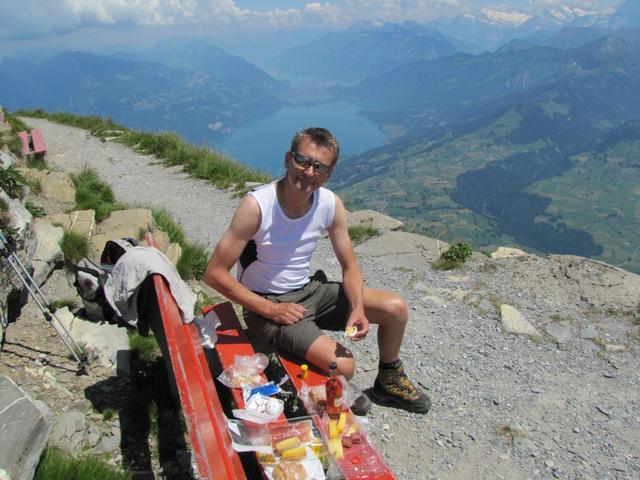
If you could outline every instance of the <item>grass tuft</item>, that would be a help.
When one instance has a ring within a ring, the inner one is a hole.
[[[33,204],[31,200],[27,200],[25,203],[25,207],[31,214],[34,218],[38,218],[46,216],[46,212],[43,208]]]
[[[111,408],[105,408],[102,412],[102,416],[104,421],[108,421],[114,418],[116,414],[115,410]]]
[[[152,209],[152,214],[157,227],[168,235],[170,242],[180,244],[181,246],[187,241],[184,233],[180,226],[174,221],[170,213],[163,209]]]
[[[67,307],[70,311],[77,307],[78,305],[76,298],[65,298],[61,299],[55,300],[49,303],[54,312],[62,308]]]
[[[471,246],[465,243],[457,243],[450,246],[448,250],[442,253],[439,258],[432,263],[433,268],[437,270],[450,270],[461,266],[471,257],[472,253]]]
[[[21,198],[24,194],[24,186],[28,184],[23,175],[18,171],[14,165],[10,165],[6,168],[0,168],[0,187],[12,198]]]
[[[85,236],[71,231],[65,231],[60,246],[65,258],[65,262],[68,267],[72,267],[78,263],[83,258],[87,257],[89,253],[89,241]]]
[[[361,221],[358,225],[353,225],[348,227],[349,236],[354,244],[358,244],[362,243],[367,240],[381,234],[380,230],[372,226],[373,219]]]
[[[129,331],[129,345],[131,350],[143,361],[149,363],[153,362],[161,353],[157,342],[154,336],[149,336],[145,337],[133,331]]]
[[[194,278],[198,280],[202,279],[208,260],[208,256],[204,247],[200,245],[188,244],[182,245],[182,253],[176,267],[182,278],[187,279]]]
[[[89,457],[78,459],[53,448],[47,447],[44,452],[36,469],[34,480],[93,480],[97,479],[104,480],[131,480],[131,475],[125,472],[119,471],[110,466],[104,462],[94,457]]]
[[[85,168],[81,173],[70,175],[76,190],[76,209],[81,210],[93,209],[95,212],[95,219],[99,222],[107,218],[112,211],[124,209],[123,204],[116,202],[113,192],[108,184],[99,179],[98,175],[94,170]]]
[[[192,244],[188,242],[186,236],[180,226],[175,222],[167,211],[162,209],[153,209],[153,216],[157,226],[168,235],[170,242],[179,244],[182,250],[181,256],[176,266],[178,272],[182,278],[187,279],[193,278],[197,279],[201,279],[207,264],[208,256],[205,247],[197,244]]]

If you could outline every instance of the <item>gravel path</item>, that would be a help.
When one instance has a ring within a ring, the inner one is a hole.
[[[384,254],[367,244],[357,249],[368,286],[397,290],[410,302],[410,320],[402,353],[408,373],[429,391],[435,405],[425,417],[374,405],[368,417],[370,434],[400,479],[627,479],[640,479],[640,362],[637,354],[640,336],[638,315],[635,310],[640,292],[640,276],[574,257],[543,258],[528,256],[496,261],[479,256],[454,273],[431,270],[428,254],[417,247],[412,253]],[[166,208],[182,226],[190,239],[212,247],[228,224],[238,200],[204,182],[189,178],[176,169],[167,169],[119,144],[97,140],[80,130],[28,118],[28,124],[42,128],[48,148],[47,161],[57,169],[76,172],[87,164],[111,185],[118,199],[129,203]],[[355,381],[364,389],[374,382],[377,358],[374,334],[353,347],[359,366]],[[504,333],[500,318],[500,304],[514,305],[542,334],[537,338]],[[335,278],[340,272],[327,241],[321,243],[314,263]]]
[[[205,181],[194,179],[181,172],[181,167],[165,168],[157,164],[157,160],[147,155],[138,154],[129,148],[116,142],[103,142],[97,138],[87,134],[85,130],[63,126],[39,119],[27,119],[30,125],[41,128],[46,139],[48,151],[47,162],[54,169],[70,172],[79,172],[86,166],[95,170],[102,179],[110,184],[117,199],[135,206],[144,206],[167,209],[181,225],[191,240],[212,247],[227,227],[238,201],[228,193],[213,187]]]

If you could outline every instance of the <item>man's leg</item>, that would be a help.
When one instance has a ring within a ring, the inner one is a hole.
[[[370,323],[378,325],[378,343],[380,358],[380,362],[390,363],[398,359],[408,318],[408,308],[405,300],[400,296],[391,292],[375,289],[365,288],[364,291],[363,301],[365,309],[365,314]]]
[[[336,362],[338,369],[338,373],[344,376],[348,380],[352,378],[355,372],[355,362],[351,351],[328,336],[323,334],[312,343],[304,357],[310,363],[320,368],[324,371],[328,371],[329,362]]]
[[[399,354],[408,318],[408,309],[405,300],[398,295],[390,292],[365,288],[363,298],[366,316],[371,323],[378,325],[378,344],[380,356],[379,370],[374,385],[372,396],[377,403],[396,406],[415,413],[427,413],[431,406],[431,401],[427,395],[416,388],[405,373]]]

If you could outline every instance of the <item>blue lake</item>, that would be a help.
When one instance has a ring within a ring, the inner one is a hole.
[[[324,105],[286,107],[269,116],[258,119],[243,126],[211,145],[215,149],[230,156],[251,167],[277,176],[283,173],[284,157],[293,136],[297,131],[310,126],[326,127],[336,136],[341,146],[341,155],[360,153],[368,149],[383,145],[385,136],[373,122],[358,116],[359,107],[349,102],[337,102]]]

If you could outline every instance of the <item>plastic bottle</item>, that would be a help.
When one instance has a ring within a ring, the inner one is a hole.
[[[337,365],[334,361],[329,364],[328,380],[325,385],[326,393],[326,411],[329,417],[333,419],[338,419],[342,411],[343,411],[341,403],[342,399],[342,383],[337,377]]]

